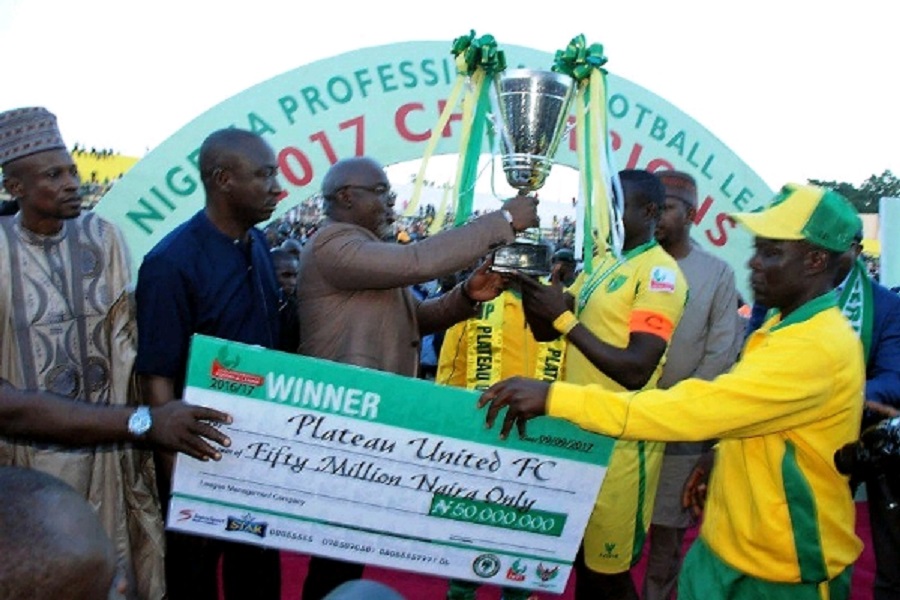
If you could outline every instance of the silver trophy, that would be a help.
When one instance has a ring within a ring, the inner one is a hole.
[[[540,189],[544,184],[553,164],[553,157],[567,127],[569,110],[574,93],[575,83],[571,76],[554,72],[525,69],[513,69],[506,72],[495,80],[499,117],[495,122],[501,144],[502,164],[509,185],[525,195]],[[540,276],[549,274],[551,267],[551,248],[540,240],[539,228],[521,233],[514,243],[495,250],[493,269],[500,272],[517,272]]]

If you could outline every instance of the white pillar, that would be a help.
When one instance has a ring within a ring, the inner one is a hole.
[[[880,265],[880,283],[889,288],[900,286],[900,198],[892,198],[884,197],[880,199],[879,218],[879,235],[881,248]]]

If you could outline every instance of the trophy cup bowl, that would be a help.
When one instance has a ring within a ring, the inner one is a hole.
[[[509,185],[523,194],[528,194],[542,187],[551,170],[555,153],[565,131],[575,86],[574,80],[570,76],[554,72],[525,69],[511,69],[495,80],[499,117],[497,125],[502,153],[502,166]],[[552,250],[548,244],[540,242],[540,232],[533,230],[517,237],[514,243],[497,250],[494,254],[494,270],[500,272],[515,272],[538,276],[550,274]]]

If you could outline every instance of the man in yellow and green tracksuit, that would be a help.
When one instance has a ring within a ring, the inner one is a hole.
[[[556,381],[560,376],[565,354],[565,340],[561,338],[550,342],[541,343],[536,341],[525,319],[521,297],[518,291],[507,289],[492,301],[482,303],[478,316],[456,324],[446,331],[439,358],[436,383],[476,390],[485,390],[497,381],[518,375],[548,382]],[[448,589],[447,600],[475,600],[478,584],[460,580],[451,580]],[[525,600],[532,594],[528,590],[517,588],[503,588],[502,600]]]
[[[585,428],[619,438],[690,441],[719,438],[715,469],[710,483],[701,536],[685,560],[678,590],[679,599],[848,599],[851,567],[862,549],[854,530],[854,506],[847,481],[834,467],[834,451],[858,438],[865,372],[860,341],[836,305],[832,288],[840,254],[848,248],[859,226],[855,210],[841,195],[821,187],[788,185],[765,211],[732,215],[755,235],[755,251],[749,262],[754,299],[778,310],[750,339],[733,370],[711,381],[689,379],[669,389],[617,394],[595,385],[548,384],[518,379],[501,382],[484,393],[479,405],[490,404],[486,421],[492,426],[501,408],[508,405],[500,435],[542,413],[567,419]]]

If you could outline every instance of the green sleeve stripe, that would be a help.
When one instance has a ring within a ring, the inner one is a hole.
[[[801,581],[808,582],[819,582],[828,580],[827,571],[817,517],[817,508],[812,489],[796,461],[795,446],[789,441],[785,445],[786,450],[782,463],[782,477],[793,533],[795,547],[798,559]]]
[[[637,510],[635,520],[635,525],[634,538],[632,546],[632,565],[636,564],[641,557],[642,548],[646,535],[646,529],[644,521],[644,509],[646,493],[647,479],[646,450],[644,441],[639,441],[637,445],[638,447],[638,460],[639,478],[637,502]]]
[[[698,538],[685,557],[679,582],[679,593],[686,597],[710,599],[726,597],[730,600],[754,600],[762,598],[769,600],[791,600],[827,597],[833,600],[847,600],[850,596],[850,586],[853,570],[851,565],[827,583],[829,596],[822,596],[820,583],[806,583],[800,584],[768,581],[749,576],[728,565],[711,550],[705,540]],[[710,591],[710,582],[715,582],[717,594]]]

